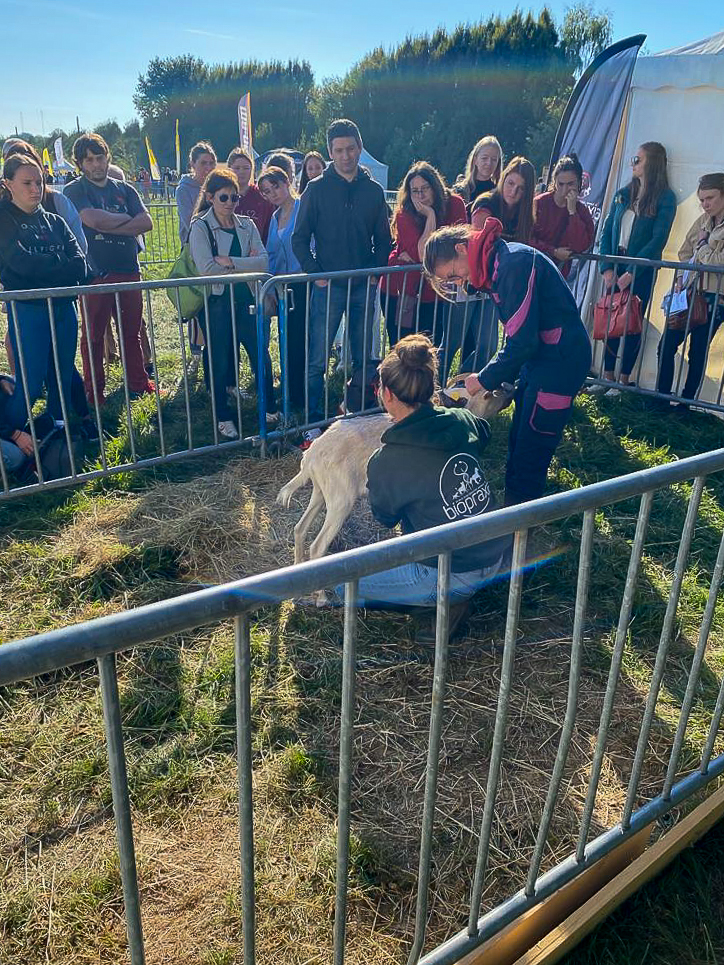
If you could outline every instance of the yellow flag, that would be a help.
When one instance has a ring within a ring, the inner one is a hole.
[[[161,172],[154,153],[148,136],[146,136],[145,141],[147,149],[150,170],[152,179],[161,182]]]
[[[49,172],[52,177],[54,173],[53,168],[49,152],[47,147],[45,147],[42,154],[42,158],[44,166],[47,166]]]
[[[175,143],[176,169],[178,175],[180,176],[181,172],[181,151],[180,147],[179,124],[179,120],[176,118]]]

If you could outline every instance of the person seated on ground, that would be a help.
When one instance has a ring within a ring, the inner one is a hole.
[[[15,382],[13,378],[7,375],[0,375],[0,456],[7,474],[16,474],[24,465],[27,458],[33,454],[32,437],[27,433],[10,425],[6,419],[7,404],[15,389]]]
[[[402,338],[383,360],[379,369],[379,399],[393,420],[382,436],[382,446],[370,458],[367,469],[367,483],[371,512],[382,525],[391,528],[400,524],[404,534],[481,515],[494,509],[495,501],[479,460],[490,438],[489,424],[466,409],[438,407],[432,403],[437,386],[437,350],[426,335],[414,334]],[[433,558],[363,577],[359,581],[359,605],[378,608],[435,606],[437,591],[437,558]],[[502,537],[452,552],[450,584],[451,604],[466,603],[477,590],[508,570],[511,537]],[[451,632],[467,611],[465,606],[451,613]],[[343,587],[334,591],[339,599]]]
[[[591,364],[591,345],[572,293],[552,261],[532,247],[502,241],[502,225],[490,217],[481,232],[466,226],[444,228],[432,234],[426,243],[423,265],[434,286],[448,299],[459,286],[469,283],[476,289],[490,293],[495,301],[507,336],[504,346],[478,374],[467,377],[465,386],[472,395],[482,390],[493,391],[505,383],[518,382],[509,440],[505,501],[507,506],[543,496],[548,468],[571,415],[574,398],[583,385]]]
[[[697,193],[704,213],[692,225],[678,254],[680,261],[724,268],[724,172],[703,175],[700,179]],[[704,374],[708,348],[717,330],[724,320],[724,275],[707,272],[690,280],[688,291],[693,298],[702,278],[704,296],[707,306],[707,323],[692,328],[689,321],[688,373],[681,393],[685,399],[696,399]],[[674,373],[674,360],[677,349],[686,340],[686,330],[666,328],[658,347],[659,365],[657,391],[666,394],[671,393]],[[669,403],[662,400],[662,408],[669,410]],[[681,402],[680,409],[688,411],[688,406]]]
[[[57,215],[46,212],[42,206],[44,187],[42,166],[26,155],[13,154],[5,161],[0,189],[0,282],[7,291],[78,286],[87,280],[88,268],[85,257],[65,221]],[[23,391],[13,393],[6,405],[6,422],[15,429],[22,429],[30,417],[26,401],[26,390],[31,407],[47,387],[47,410],[55,420],[63,419],[62,396],[69,408],[76,350],[78,325],[73,298],[53,298],[51,311],[45,298],[11,302],[8,323],[13,357],[20,362],[19,371],[24,371],[25,385]]]
[[[268,271],[268,257],[255,224],[252,219],[233,213],[239,198],[237,176],[227,167],[219,166],[208,175],[202,187],[190,231],[189,242],[192,257],[200,276],[247,273],[262,273]],[[239,430],[235,423],[237,411],[230,401],[227,389],[237,390],[239,385],[239,343],[243,344],[259,390],[258,358],[256,316],[248,311],[254,303],[254,294],[249,284],[238,281],[233,287],[234,313],[232,317],[229,287],[221,283],[212,285],[204,313],[199,318],[205,339],[204,363],[209,376],[218,431],[224,439],[233,440],[239,438]],[[274,396],[271,364],[267,347],[265,354],[263,374],[268,422],[275,422],[278,418]],[[237,333],[234,345],[234,325]]]
[[[438,227],[466,223],[465,204],[459,196],[450,192],[439,172],[426,161],[414,163],[404,177],[398,191],[392,222],[394,245],[389,257],[389,265],[394,266],[420,264],[426,239]],[[380,283],[381,297],[386,316],[386,327],[390,345],[414,331],[430,333],[437,329],[440,336],[433,338],[436,344],[441,343],[443,331],[443,305],[437,306],[435,292],[427,281],[422,282],[419,271],[384,276]]]
[[[555,262],[565,278],[570,273],[572,256],[590,250],[595,236],[595,226],[588,207],[579,200],[583,176],[583,168],[576,154],[572,152],[569,156],[560,157],[553,170],[553,189],[538,195],[534,200],[534,222],[530,244],[542,251]]]
[[[617,192],[602,231],[600,241],[600,255],[628,255],[632,257],[656,260],[660,259],[671,229],[676,211],[676,196],[669,186],[667,174],[667,156],[665,148],[659,142],[646,142],[640,146],[631,160],[632,176],[631,182]],[[599,267],[607,289],[631,290],[641,301],[641,314],[643,318],[652,293],[655,274],[655,268],[635,269],[625,264],[601,261]],[[640,349],[641,333],[626,334],[622,357],[620,375],[621,384],[628,385]],[[607,338],[604,365],[606,380],[613,381],[621,338]],[[606,391],[605,386],[596,386],[591,389],[593,393]],[[617,396],[620,390],[612,388],[605,393],[610,396]]]
[[[474,228],[482,229],[487,219],[492,217],[500,221],[503,227],[503,240],[529,244],[534,221],[533,206],[535,186],[535,169],[529,160],[517,155],[508,163],[503,171],[497,186],[489,192],[479,196],[473,204],[471,210],[471,222]]]

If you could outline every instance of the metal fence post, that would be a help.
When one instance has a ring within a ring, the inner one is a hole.
[[[115,654],[108,654],[98,658],[104,720],[118,849],[131,965],[145,965],[145,957],[130,804],[116,669]]]
[[[255,965],[255,891],[252,752],[250,623],[248,613],[244,613],[235,619],[235,687],[239,817],[243,949],[244,965]]]

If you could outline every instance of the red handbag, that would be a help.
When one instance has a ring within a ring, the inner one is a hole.
[[[639,297],[631,294],[629,288],[625,290],[605,293],[597,302],[594,309],[594,324],[593,339],[598,340],[604,340],[608,338],[620,338],[626,335],[640,334],[642,330],[642,318],[641,301]]]

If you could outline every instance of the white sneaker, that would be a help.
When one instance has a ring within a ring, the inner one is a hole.
[[[233,422],[229,420],[230,421],[220,421],[217,425],[218,431],[221,436],[227,439],[234,440],[239,438],[239,434]]]

